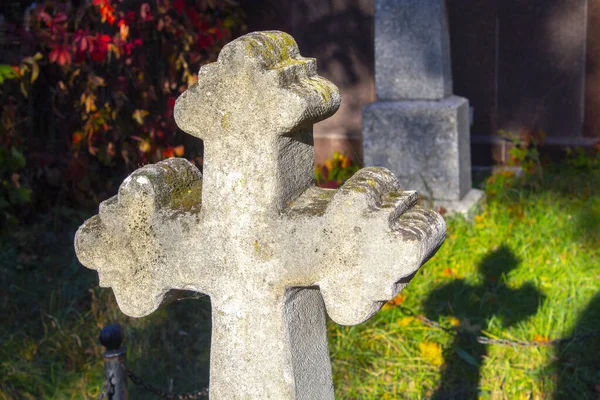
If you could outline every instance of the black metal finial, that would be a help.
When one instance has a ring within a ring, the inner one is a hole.
[[[122,329],[119,324],[108,324],[101,330],[99,338],[101,344],[108,350],[116,350],[120,348],[123,340]]]

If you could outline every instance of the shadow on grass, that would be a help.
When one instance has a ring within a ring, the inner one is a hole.
[[[555,348],[555,360],[550,366],[550,371],[556,378],[556,388],[553,398],[557,400],[568,399],[594,400],[600,398],[600,337],[594,337],[584,340],[561,344]],[[580,335],[600,330],[600,290],[592,299],[579,317],[576,325],[569,336],[574,335]]]
[[[474,285],[461,280],[455,280],[431,292],[424,302],[425,310],[428,318],[436,320],[440,317],[449,315],[459,319],[464,329],[476,335],[481,335],[481,330],[492,318],[499,319],[504,327],[509,327],[535,314],[543,296],[533,284],[527,283],[516,289],[509,288],[504,281],[504,276],[517,267],[520,261],[507,247],[502,246],[488,253],[479,266],[479,272],[483,280],[482,284]],[[472,335],[456,335],[453,342],[443,353],[444,361],[440,385],[430,399],[478,399],[481,367],[484,358],[487,354],[486,346],[477,342]]]
[[[128,348],[128,365],[134,373],[150,384],[165,392],[172,391],[177,393],[199,391],[207,387],[209,383],[211,324],[211,306],[210,299],[197,293],[180,291],[177,297],[186,296],[169,304],[164,304],[154,313],[146,317],[142,327],[131,318],[123,316],[123,324],[126,334],[126,344]],[[129,382],[130,399],[153,399],[157,397],[141,387]]]

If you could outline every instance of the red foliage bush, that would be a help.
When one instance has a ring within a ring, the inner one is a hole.
[[[214,60],[222,46],[243,31],[242,13],[237,4],[230,0],[158,0],[154,1],[93,0],[81,1],[76,7],[69,1],[52,1],[38,2],[18,29],[23,44],[31,49],[31,57],[24,58],[13,74],[0,81],[0,103],[15,106],[21,124],[0,128],[0,138],[3,142],[19,140],[19,150],[26,155],[28,172],[23,174],[32,186],[36,206],[44,208],[56,205],[93,206],[114,193],[125,175],[141,165],[174,156],[193,158],[201,154],[201,147],[188,144],[173,120],[173,108],[176,97],[196,80],[200,65]]]

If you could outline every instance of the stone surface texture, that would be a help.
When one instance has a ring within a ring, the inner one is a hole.
[[[452,82],[449,32],[445,5],[443,0],[375,0],[375,75],[377,100],[430,99],[441,99],[452,94]]]
[[[364,165],[381,165],[395,172],[402,186],[413,188],[426,197],[443,200],[460,200],[471,188],[470,142],[469,138],[468,101],[462,97],[453,96],[439,101],[411,101],[375,102],[364,107]]]
[[[392,173],[384,168],[363,168],[338,190],[314,187],[312,125],[336,112],[341,100],[336,86],[316,74],[316,60],[301,57],[293,37],[279,31],[250,33],[224,46],[217,62],[201,67],[198,81],[178,98],[175,108],[175,121],[184,131],[205,141],[204,175],[185,159],[172,158],[137,170],[122,183],[118,195],[102,203],[98,215],[84,222],[74,238],[77,257],[86,267],[98,270],[101,286],[112,287],[121,310],[129,316],[142,317],[157,309],[171,290],[193,290],[211,296],[213,327],[211,348],[210,399],[304,399],[308,400],[333,399],[333,389],[326,331],[326,313],[337,323],[351,325],[366,321],[399,292],[444,241],[446,225],[439,213],[416,205],[417,193],[404,190]]]

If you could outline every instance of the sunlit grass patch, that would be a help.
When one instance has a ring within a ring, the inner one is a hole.
[[[502,399],[566,397],[588,399],[596,398],[600,375],[600,363],[593,355],[600,351],[599,339],[591,339],[581,343],[543,347],[527,347],[477,343],[475,336],[523,341],[545,341],[600,329],[600,308],[597,294],[600,289],[600,223],[600,170],[575,171],[564,168],[546,171],[543,187],[532,177],[518,178],[509,173],[489,177],[486,186],[488,201],[486,209],[470,223],[459,217],[449,218],[446,243],[422,269],[402,294],[402,306],[389,305],[367,323],[350,329],[329,324],[336,387],[340,398],[417,398],[465,398]],[[403,314],[403,305],[445,326],[458,328],[471,334],[463,337],[426,326],[417,318]],[[442,365],[437,365],[437,345],[442,350]],[[367,334],[375,329],[381,332],[377,337]]]

